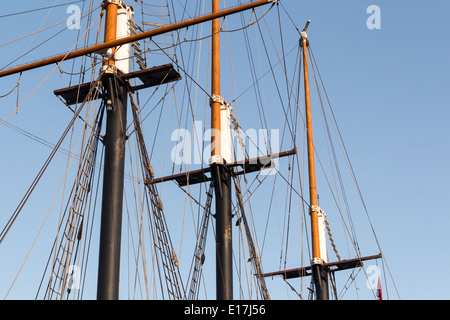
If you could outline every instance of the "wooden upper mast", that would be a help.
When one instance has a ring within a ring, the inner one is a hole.
[[[318,205],[315,166],[313,132],[311,109],[309,80],[308,65],[308,49],[309,43],[306,31],[310,22],[309,19],[301,33],[300,46],[302,47],[305,97],[305,107],[307,139],[308,166],[309,176],[310,209],[309,209],[311,224],[312,254],[311,266],[287,270],[284,270],[262,274],[262,277],[266,277],[280,275],[285,279],[308,276],[312,276],[314,281],[316,296],[317,300],[329,300],[328,279],[330,273],[341,270],[363,266],[362,261],[381,258],[381,254],[329,263],[328,261],[324,226],[325,218],[324,213]]]
[[[311,262],[316,289],[317,300],[329,300],[328,288],[327,271],[322,266],[326,259],[326,244],[324,240],[324,234],[321,234],[320,228],[324,226],[320,223],[319,214],[322,214],[317,202],[317,191],[315,171],[314,148],[311,110],[308,65],[307,52],[307,48],[309,44],[306,32],[309,21],[301,33],[302,37],[300,41],[303,51],[304,84],[305,92],[305,108],[306,120],[307,142],[309,178],[310,208],[311,227],[312,251],[313,258]]]
[[[221,92],[220,71],[221,71],[220,64],[220,19],[213,19],[211,31],[212,37],[212,44],[211,81],[211,97],[220,96]],[[211,103],[211,127],[212,131],[211,144],[211,156],[213,160],[216,157],[221,157],[221,127],[220,110],[221,106],[220,102],[212,100]],[[212,13],[220,12],[219,0],[212,0]]]
[[[105,27],[105,31],[104,42],[107,43],[116,40],[117,36],[117,24],[118,4],[111,2],[107,2],[106,7]],[[114,56],[116,48],[112,47],[107,50],[109,51],[103,62],[103,66],[108,66],[115,65]]]

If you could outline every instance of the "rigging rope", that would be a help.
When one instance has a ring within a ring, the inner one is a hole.
[[[48,167],[72,126],[73,126],[75,122],[87,101],[89,97],[93,92],[95,86],[91,86],[90,91],[86,98],[82,104],[75,113],[70,122],[57,143],[34,180],[17,207],[5,226],[0,233],[0,243],[3,241],[14,222],[17,218],[40,179]],[[98,82],[100,78],[96,81]],[[6,120],[2,121],[5,122]]]
[[[0,96],[0,98],[2,98],[6,97],[10,94],[17,88],[19,92],[19,90],[20,82],[22,74],[22,71],[19,76],[18,80],[16,84],[9,92],[5,94]]]
[[[35,9],[18,12],[2,15],[1,14],[0,18],[10,17],[11,16],[19,15],[27,13],[32,13],[43,10],[48,9],[52,9],[58,7],[65,6],[71,4],[80,2],[84,2],[86,0],[75,0],[77,1],[73,1],[61,4],[38,8],[35,8]]]
[[[25,99],[19,104],[16,107],[7,117],[0,122],[0,126],[4,124],[15,112],[17,112],[20,107],[25,103],[50,76],[61,64],[65,59],[70,52],[72,52],[77,45],[81,38],[80,38],[61,61],[56,64],[56,65],[48,75],[41,81]],[[89,31],[96,19],[95,19],[93,23],[89,26],[83,35],[83,36]],[[85,102],[87,101],[85,98]]]
[[[210,209],[214,190],[214,183],[211,183],[209,189],[207,193],[207,197],[203,215],[201,223],[199,225],[200,231],[196,241],[196,247],[193,259],[195,261],[191,267],[192,274],[190,288],[187,297],[190,301],[198,298],[198,289],[200,284],[200,280],[203,272],[202,267],[205,260],[205,247],[208,228],[209,221],[212,214]]]
[[[260,259],[256,249],[250,229],[248,225],[247,219],[245,215],[244,207],[241,190],[239,185],[236,179],[235,175],[232,175],[236,192],[237,201],[240,214],[241,214],[236,223],[238,226],[242,220],[244,227],[246,235],[248,247],[249,247],[250,255],[249,262],[250,260],[253,267],[254,274],[258,282],[262,297],[265,300],[270,300],[270,296],[266,285],[264,277],[262,277],[263,272],[262,272]]]
[[[5,69],[12,64],[17,61],[21,59],[28,54],[44,44],[64,31],[68,29],[68,25],[66,27],[62,29],[55,34],[45,40],[31,49],[27,51],[6,65],[0,69],[0,71]],[[40,32],[67,21],[73,17],[70,17],[53,25],[39,30],[11,41],[1,44],[0,43],[0,47],[14,42],[36,34]],[[85,11],[81,13],[80,14],[80,15],[86,12],[90,15],[93,10],[100,6],[101,5],[98,5]],[[70,49],[71,52],[77,44],[80,40],[78,40],[73,48]],[[93,26],[92,25],[87,28],[85,35],[89,29]],[[80,19],[84,18],[86,15],[80,17]]]
[[[77,254],[73,259],[72,257],[75,244],[77,245],[76,251],[82,238],[85,215],[87,207],[87,198],[91,190],[92,180],[95,167],[95,161],[101,126],[104,109],[104,104],[102,110],[98,114],[86,145],[85,150],[80,158],[77,174],[74,182],[71,200],[71,205],[67,204],[69,209],[64,228],[61,222],[57,230],[62,232],[61,239],[58,247],[53,247],[55,257],[54,257],[46,292],[45,299],[52,299],[55,293],[57,299],[62,299],[67,288],[67,296],[70,294],[73,284],[69,284],[70,279],[75,279],[67,273],[69,266],[76,265]],[[76,275],[76,279],[80,279],[80,275]],[[58,238],[58,232],[55,241],[55,245]]]
[[[184,298],[184,292],[183,285],[179,269],[179,265],[170,237],[167,224],[165,220],[163,209],[163,205],[155,185],[151,181],[154,177],[154,172],[147,154],[144,140],[137,113],[138,106],[135,103],[131,91],[129,91],[130,100],[132,107],[133,118],[136,132],[138,136],[138,146],[140,150],[143,163],[144,179],[144,183],[148,190],[151,202],[153,215],[154,219],[150,219],[153,225],[154,246],[158,253],[163,266],[164,276],[166,281],[167,291],[172,298],[176,300],[180,300]]]

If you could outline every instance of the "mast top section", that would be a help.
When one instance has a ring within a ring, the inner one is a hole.
[[[303,39],[304,40],[306,41],[306,45],[308,45],[308,37],[306,32],[308,28],[311,21],[312,20],[308,20],[306,23],[305,27],[304,28],[300,34],[301,34],[301,36],[300,43],[302,47],[303,43]]]

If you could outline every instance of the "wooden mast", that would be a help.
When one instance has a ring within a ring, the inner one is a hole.
[[[302,47],[303,55],[304,80],[307,141],[309,181],[310,205],[309,211],[311,222],[312,254],[312,260],[310,266],[272,272],[262,274],[262,277],[282,276],[285,280],[299,277],[312,276],[314,282],[316,297],[317,300],[329,300],[328,278],[329,274],[338,271],[350,269],[363,266],[363,261],[381,258],[381,254],[363,257],[359,256],[355,259],[341,260],[334,262],[328,262],[325,231],[325,215],[318,205],[315,169],[314,147],[313,136],[311,108],[308,67],[308,49],[309,43],[306,31],[310,23],[309,19],[301,34],[300,45]]]
[[[220,20],[218,19],[213,19],[211,32],[212,34],[212,52],[211,75],[212,78],[211,83],[211,97],[220,97],[221,92],[220,83]],[[220,109],[221,105],[219,101],[211,100],[211,127],[212,131],[211,142],[211,157],[221,157],[221,128]],[[220,10],[219,5],[219,0],[212,0],[212,13],[218,12]]]
[[[105,30],[104,41],[105,43],[116,40],[117,26],[117,20],[118,8],[116,3],[109,1],[105,7],[106,11],[105,18]],[[115,65],[114,56],[115,51],[115,47],[108,48],[108,54],[109,58],[105,58],[103,62],[103,66],[110,66]]]
[[[231,177],[230,170],[224,166],[224,159],[222,149],[226,147],[227,142],[222,146],[223,139],[226,139],[225,135],[226,129],[221,127],[221,111],[224,101],[221,97],[220,78],[220,20],[217,18],[212,20],[212,26],[211,30],[212,34],[211,97],[210,103],[211,109],[211,155],[210,164],[213,177],[215,190],[216,222],[216,296],[217,300],[233,300],[232,251],[232,228],[231,224],[232,220],[231,205]],[[219,0],[212,0],[212,14],[216,13],[220,11]]]
[[[306,126],[307,132],[308,167],[309,171],[310,214],[311,220],[312,251],[313,257],[311,264],[316,291],[317,300],[329,300],[328,287],[328,273],[323,266],[325,257],[323,255],[325,248],[320,248],[326,244],[321,239],[319,217],[320,211],[317,200],[317,192],[315,172],[314,150],[312,121],[309,84],[308,63],[307,54],[308,40],[306,32],[309,22],[309,20],[301,34],[302,36],[300,41],[303,51],[304,83],[305,91]]]

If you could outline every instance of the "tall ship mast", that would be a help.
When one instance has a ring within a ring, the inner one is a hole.
[[[381,276],[377,261],[386,262],[375,236],[376,252],[362,255],[351,218],[342,214],[348,207],[345,190],[321,191],[316,173],[318,149],[313,133],[314,113],[310,85],[311,65],[316,86],[320,82],[308,37],[309,19],[301,32],[282,0],[260,0],[223,8],[219,0],[200,1],[175,9],[169,1],[142,1],[104,0],[78,13],[87,21],[86,31],[69,51],[0,70],[0,79],[20,79],[15,89],[19,98],[20,81],[26,81],[28,73],[40,75],[50,69],[59,70],[61,78],[67,65],[81,63],[81,73],[68,73],[69,85],[53,89],[54,98],[71,112],[67,124],[30,186],[1,227],[0,246],[14,247],[23,216],[29,215],[30,204],[55,158],[66,164],[55,196],[60,202],[58,210],[51,205],[47,215],[53,218],[51,238],[46,226],[47,259],[32,270],[43,269],[33,298],[62,300],[81,299],[115,300],[129,298],[184,300],[282,299],[279,286],[285,284],[297,299],[338,300],[348,290],[339,291],[335,275],[344,274],[352,283],[361,269],[371,297],[381,300]],[[341,258],[332,224],[342,221],[349,258]],[[282,15],[289,20],[294,47],[288,52],[285,47]],[[319,204],[319,189],[324,204],[335,202],[338,208],[327,215]],[[14,112],[0,120],[2,125],[15,128],[9,120],[26,101],[17,104]],[[327,144],[331,143],[330,124],[337,126],[333,115],[325,124]],[[6,299],[13,292],[21,269],[4,294]],[[376,266],[376,274],[368,274],[364,265],[369,262]],[[342,184],[340,169],[337,164],[331,171]],[[88,44],[88,33],[97,32],[95,44]],[[231,52],[232,40],[237,40],[237,55]],[[331,109],[322,106],[322,115],[329,118]],[[267,62],[259,67],[254,65],[265,56]],[[331,187],[327,175],[319,181]],[[248,67],[243,65],[244,51],[248,57]],[[76,129],[81,132],[77,142],[74,137]],[[47,188],[38,197],[50,194]],[[324,99],[319,88],[318,100]],[[330,260],[330,251],[337,257]],[[78,45],[85,38],[85,46]],[[45,224],[46,217],[35,239]],[[291,236],[297,232],[301,238]]]

